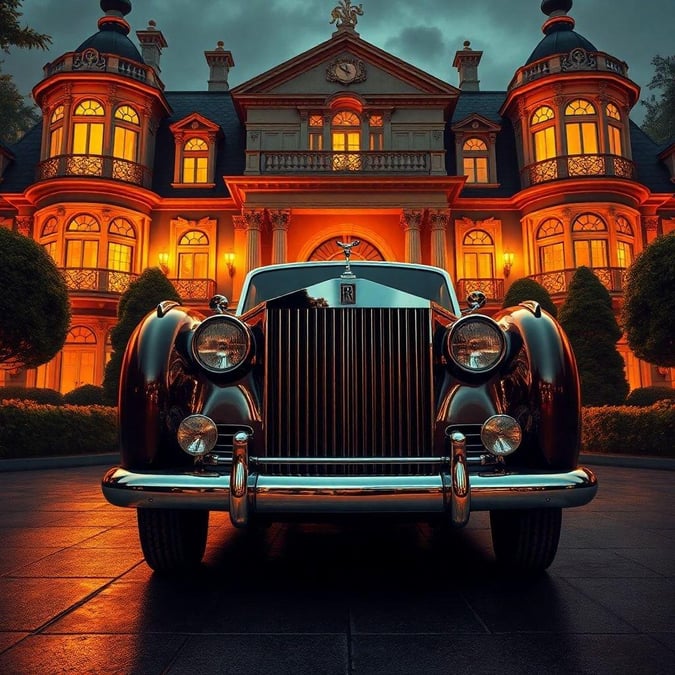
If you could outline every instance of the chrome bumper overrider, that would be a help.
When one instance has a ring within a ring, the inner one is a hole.
[[[232,470],[229,474],[205,470],[180,473],[138,473],[119,468],[111,468],[103,478],[102,489],[107,501],[118,506],[144,508],[177,508],[228,511],[235,526],[245,526],[254,513],[268,516],[371,513],[389,514],[396,513],[430,514],[447,512],[453,525],[460,526],[467,523],[470,511],[508,509],[581,506],[591,501],[597,490],[597,479],[591,470],[581,467],[569,472],[529,474],[507,473],[468,474],[462,434],[453,435],[447,470],[432,476],[337,476],[333,477],[277,476],[249,472],[246,434],[235,436]]]

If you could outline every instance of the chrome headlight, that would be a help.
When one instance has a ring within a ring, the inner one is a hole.
[[[252,351],[252,340],[250,331],[246,325],[234,317],[222,316],[215,316],[204,320],[196,330],[193,338],[192,349],[195,359],[206,370],[215,374],[220,374],[232,371],[246,361]]]
[[[218,433],[216,425],[213,420],[206,416],[198,414],[194,414],[183,419],[179,426],[177,433],[177,438],[179,445],[183,451],[192,456],[197,457],[201,457],[209,453],[216,444],[218,437]]]
[[[490,370],[497,366],[504,356],[506,344],[503,332],[495,321],[487,316],[466,316],[453,324],[448,332],[446,345],[447,355],[451,361],[464,371],[471,373],[482,373]]]
[[[513,417],[503,414],[499,414],[491,417],[483,424],[481,431],[481,440],[486,449],[492,454],[496,456],[505,456],[514,452],[520,445],[522,438],[522,431],[520,425]]]

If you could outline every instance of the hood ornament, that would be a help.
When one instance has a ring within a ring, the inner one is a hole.
[[[355,275],[352,273],[350,265],[351,250],[360,244],[360,240],[357,239],[350,242],[344,242],[338,241],[336,242],[339,247],[343,249],[343,252],[345,256],[346,268],[340,278],[355,278]]]

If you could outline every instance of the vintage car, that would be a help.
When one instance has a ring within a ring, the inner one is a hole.
[[[524,302],[490,317],[477,312],[486,300],[480,292],[469,295],[469,309],[461,313],[449,274],[438,268],[414,264],[350,261],[350,243],[338,261],[274,265],[254,270],[246,276],[236,313],[227,313],[227,299],[217,295],[212,301],[213,315],[205,317],[174,302],[162,302],[136,329],[127,346],[120,383],[119,410],[121,463],[107,472],[102,481],[103,495],[114,505],[136,508],[141,546],[148,564],[156,571],[176,571],[199,565],[204,554],[210,510],[227,511],[235,527],[252,529],[283,520],[347,519],[364,515],[442,521],[461,528],[474,510],[489,511],[496,561],[524,572],[547,569],[556,554],[561,526],[561,508],[587,504],[595,495],[598,481],[590,470],[577,466],[580,434],[579,382],[573,353],[560,325],[535,302]]]

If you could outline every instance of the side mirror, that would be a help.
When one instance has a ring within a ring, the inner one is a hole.
[[[470,313],[475,311],[479,309],[485,305],[487,301],[487,296],[481,291],[477,290],[471,292],[467,297],[466,301],[468,305],[468,309],[463,311],[462,313]]]
[[[212,311],[218,314],[222,314],[226,313],[229,303],[227,297],[217,294],[212,297],[209,303],[209,306]]]

